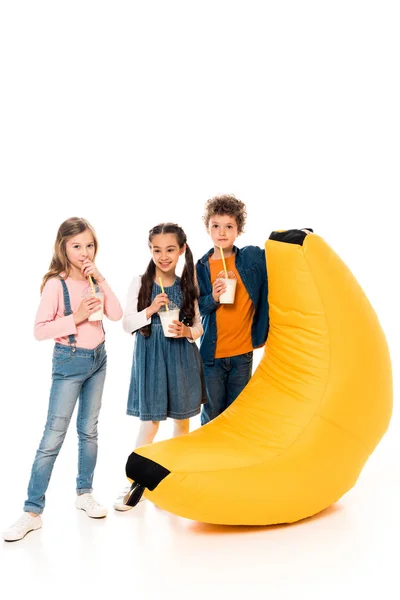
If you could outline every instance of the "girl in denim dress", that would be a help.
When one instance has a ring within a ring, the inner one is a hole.
[[[74,217],[65,221],[59,228],[49,270],[44,277],[41,288],[42,295],[35,321],[35,336],[37,340],[55,339],[52,370],[52,383],[46,425],[33,465],[22,517],[2,534],[6,541],[20,540],[29,532],[40,528],[42,523],[40,515],[45,507],[45,496],[54,464],[62,446],[77,400],[79,404],[77,418],[78,448],[78,472],[76,482],[77,497],[75,507],[85,511],[89,517],[97,518],[106,517],[107,509],[96,501],[92,493],[92,485],[97,456],[97,426],[106,371],[107,359],[104,340],[104,331],[101,320],[89,320],[90,316],[99,310],[102,301],[94,295],[85,295],[89,285],[88,276],[99,286],[104,300],[103,312],[111,320],[119,320],[122,316],[122,308],[110,287],[93,262],[96,256],[98,244],[95,232],[86,220]]]
[[[143,276],[134,278],[130,286],[123,321],[124,330],[130,334],[135,334],[132,369],[127,408],[127,414],[141,418],[141,422],[135,448],[152,442],[159,428],[159,422],[170,417],[174,422],[174,436],[189,433],[189,419],[200,412],[201,406],[206,399],[206,392],[202,361],[195,341],[203,334],[197,299],[199,294],[195,278],[195,271],[192,253],[187,243],[186,235],[181,227],[173,223],[162,223],[150,230],[148,241],[152,257]],[[172,338],[164,335],[159,313],[170,301],[180,308],[179,320],[175,320],[168,328]],[[121,511],[131,509],[123,501],[131,486],[123,490],[114,503],[114,508]],[[179,257],[185,253],[185,265],[180,279],[175,273]]]

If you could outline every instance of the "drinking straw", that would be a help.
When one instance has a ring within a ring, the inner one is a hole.
[[[159,281],[162,292],[163,293],[165,293],[164,287],[163,286],[162,279],[163,278],[159,277]],[[169,311],[168,304],[166,304],[165,307],[166,311]]]
[[[221,248],[220,246],[220,251],[223,264],[223,266],[225,274],[225,278],[228,279],[228,275],[226,266],[225,261],[223,250],[222,246]]]
[[[88,278],[91,286],[92,292],[92,293],[95,297],[96,293],[93,281],[91,276],[89,274]]]

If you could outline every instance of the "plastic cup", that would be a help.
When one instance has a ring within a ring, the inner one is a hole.
[[[226,285],[226,291],[220,295],[219,300],[220,304],[233,304],[235,299],[235,295],[237,280],[236,275],[231,271],[227,271],[228,278],[226,278],[225,271],[221,271],[217,277],[218,280],[222,280]]]
[[[93,297],[93,295],[101,300],[101,304],[99,309],[89,315],[88,321],[102,321],[104,314],[104,293],[101,292],[99,286],[95,285],[95,293],[94,295],[91,287],[86,288],[83,295],[85,297]]]
[[[169,302],[168,307],[168,311],[164,305],[158,312],[162,324],[163,332],[165,337],[175,337],[175,334],[169,330],[169,326],[173,325],[173,321],[179,321],[180,310],[178,306],[172,302]]]

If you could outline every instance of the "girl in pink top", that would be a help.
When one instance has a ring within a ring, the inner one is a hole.
[[[42,295],[35,321],[34,333],[37,340],[55,339],[52,372],[52,382],[47,419],[44,432],[33,464],[23,516],[2,535],[5,540],[14,541],[23,538],[27,532],[41,528],[41,514],[45,505],[45,496],[54,464],[62,445],[76,404],[79,398],[77,419],[78,447],[78,473],[76,483],[77,494],[76,507],[85,511],[92,518],[106,517],[107,509],[99,504],[92,495],[92,484],[97,455],[97,426],[106,371],[107,359],[104,340],[104,331],[101,320],[89,321],[89,317],[101,308],[101,300],[92,294],[86,295],[89,288],[88,276],[97,285],[104,296],[104,314],[110,319],[116,321],[122,318],[122,308],[107,282],[94,264],[98,246],[96,235],[90,224],[84,219],[74,217],[63,222],[58,231],[50,267],[43,279],[41,289]]]

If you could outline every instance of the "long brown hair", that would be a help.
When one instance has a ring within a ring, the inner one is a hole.
[[[96,256],[98,249],[98,241],[94,229],[86,219],[76,217],[72,217],[63,222],[59,227],[55,241],[53,255],[47,273],[44,275],[40,289],[40,293],[49,279],[59,276],[64,271],[67,278],[71,268],[66,252],[66,242],[71,238],[87,230],[93,235],[94,245],[93,261]]]
[[[185,319],[185,325],[192,326],[195,313],[195,299],[199,298],[199,293],[195,279],[195,270],[192,252],[187,243],[187,238],[185,233],[181,227],[177,224],[171,222],[158,224],[149,231],[148,242],[150,248],[152,244],[153,237],[160,234],[171,234],[175,235],[179,248],[182,249],[186,243],[185,262],[180,283],[183,299],[181,310]],[[146,270],[141,279],[141,285],[138,296],[137,310],[140,311],[150,306],[151,300],[152,290],[156,268],[153,260],[150,260]],[[150,336],[151,330],[151,326],[147,325],[139,331],[146,337]]]

